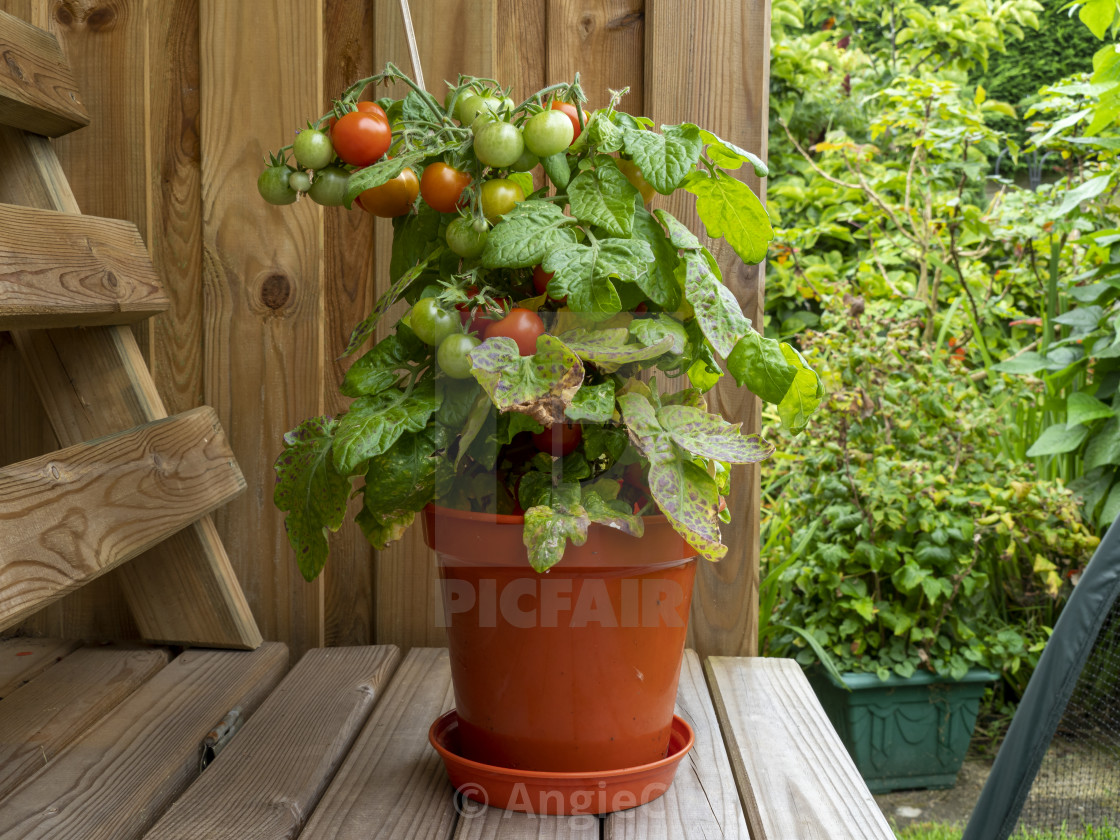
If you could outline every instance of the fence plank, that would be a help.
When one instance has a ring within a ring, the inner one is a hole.
[[[0,629],[8,627],[39,607],[145,551],[242,492],[245,484],[212,409],[206,407],[0,469],[0,540],[11,558],[0,565]]]
[[[0,702],[0,799],[55,757],[57,753],[167,664],[170,658],[167,649],[142,647],[101,647],[78,649],[34,680]]]
[[[0,840],[45,840],[49,838],[80,837],[84,840],[134,840],[142,835],[198,774],[198,747],[209,730],[236,706],[250,716],[283,675],[287,667],[287,649],[280,643],[266,643],[253,652],[185,651],[66,749],[50,764],[9,795],[0,809]]]
[[[609,90],[629,87],[630,91],[620,106],[626,111],[637,114],[643,113],[644,67],[644,0],[548,0],[548,70],[546,84],[570,81],[578,70],[588,101],[585,107],[590,110],[605,106],[610,100]]]
[[[768,114],[770,0],[747,0],[737,3],[703,0],[689,5],[687,15],[679,4],[658,0],[646,0],[645,111],[656,123],[676,124],[690,120],[766,158]],[[732,478],[736,493],[730,498],[732,524],[722,530],[729,553],[718,563],[705,563],[699,568],[690,627],[690,643],[702,657],[711,654],[752,654],[757,650],[759,469],[753,466],[734,468]],[[760,325],[763,282],[761,267],[744,266],[729,246],[709,244],[720,265],[724,280],[740,301],[748,318]],[[743,425],[745,432],[760,430],[760,406],[758,400],[725,380],[709,397],[710,408]],[[692,197],[682,195],[664,203],[671,213],[697,231],[701,230]],[[761,188],[752,170],[738,173],[757,191]]]
[[[6,697],[19,688],[68,655],[80,645],[78,641],[47,638],[19,638],[17,639],[0,640],[0,698]]]
[[[324,316],[325,372],[323,389],[324,413],[337,417],[352,402],[337,391],[347,369],[357,356],[339,359],[353,328],[367,316],[376,299],[373,273],[374,218],[357,208],[324,208]],[[324,637],[327,645],[367,644],[373,639],[374,607],[372,550],[358,526],[349,520],[329,539],[330,559],[323,572],[325,593]],[[373,74],[373,3],[344,0],[325,0],[323,30],[324,52],[333,58],[324,68],[323,95],[315,116],[327,111],[327,104],[355,81]],[[361,510],[361,498],[351,501],[351,515]]]
[[[121,221],[0,204],[0,329],[14,329],[121,324],[144,319],[167,308],[169,303],[134,224]]]
[[[208,292],[204,317],[205,401],[217,409],[246,475],[251,476],[251,492],[216,515],[215,520],[266,637],[287,639],[295,656],[323,644],[323,581],[304,582],[295,564],[279,513],[271,502],[274,485],[273,464],[280,450],[282,435],[307,418],[323,414],[324,347],[322,337],[322,213],[312,201],[279,208],[266,205],[249,185],[257,176],[265,148],[290,143],[298,126],[322,112],[322,4],[316,0],[275,0],[252,4],[201,0],[202,113],[204,281]]]
[[[0,123],[47,136],[59,136],[89,124],[89,116],[82,102],[73,71],[63,54],[57,40],[49,34],[6,12],[0,11],[0,51],[6,60],[0,65]]]

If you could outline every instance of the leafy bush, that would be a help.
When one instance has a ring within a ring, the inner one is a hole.
[[[999,410],[977,387],[954,355],[930,353],[921,343],[919,320],[894,320],[887,305],[851,298],[848,311],[825,313],[826,331],[803,334],[805,356],[821,372],[829,395],[806,440],[790,440],[787,456],[776,463],[770,523],[796,522],[799,528],[815,527],[795,563],[782,563],[800,545],[795,530],[766,535],[771,546],[765,586],[774,604],[762,633],[767,654],[791,656],[808,665],[824,652],[841,670],[908,676],[920,667],[957,678],[974,666],[1002,671],[1017,690],[1024,687],[1069,585],[1069,575],[1085,564],[1099,540],[1082,524],[1074,496],[1057,481],[1039,481],[1031,465],[1007,459],[1000,444]]]

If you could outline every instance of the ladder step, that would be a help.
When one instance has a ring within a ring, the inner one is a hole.
[[[5,12],[0,12],[0,52],[4,60],[0,62],[0,123],[51,137],[63,135],[89,124],[90,118],[81,100],[71,67],[67,61],[55,36]]]
[[[169,302],[136,226],[131,222],[0,204],[0,330],[106,325],[132,323],[169,309]]]
[[[205,407],[0,469],[0,630],[11,626],[35,610],[148,549],[235,497],[246,487],[213,409]]]

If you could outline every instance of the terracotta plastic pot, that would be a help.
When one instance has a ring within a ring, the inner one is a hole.
[[[523,517],[482,514],[428,507],[424,519],[426,541],[437,552],[462,755],[471,760],[500,767],[548,771],[612,770],[648,764],[667,757],[695,570],[695,553],[663,517],[646,517],[644,537],[640,539],[594,524],[583,547],[569,545],[561,562],[544,575],[531,570],[522,540]]]

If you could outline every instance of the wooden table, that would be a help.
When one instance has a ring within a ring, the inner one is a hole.
[[[715,657],[703,663],[689,650],[682,671],[677,710],[695,730],[696,742],[667,794],[646,806],[605,816],[540,817],[497,810],[457,797],[426,735],[431,721],[454,704],[446,650],[416,648],[404,657],[392,646],[318,649],[310,652],[289,672],[287,648],[274,642],[250,652],[189,650],[174,657],[162,647],[88,646],[50,640],[13,638],[0,644],[0,840],[173,840],[439,838],[732,838],[891,840],[894,836],[795,663],[787,660]],[[218,757],[200,770],[201,746],[224,719],[235,734],[218,742]]]

